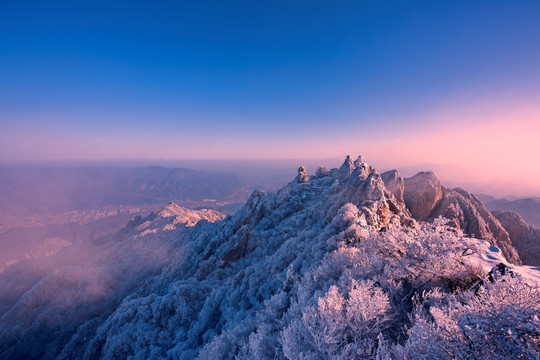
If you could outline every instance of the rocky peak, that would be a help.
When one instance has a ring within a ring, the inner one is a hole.
[[[392,170],[384,172],[380,175],[386,187],[394,196],[398,204],[403,205],[404,203],[404,182],[402,178],[397,170]]]
[[[354,162],[354,167],[350,176],[349,180],[352,186],[356,185],[368,178],[369,174],[376,172],[373,168],[371,168],[368,164],[364,162],[360,155]]]
[[[517,250],[524,264],[535,266],[540,266],[540,229],[533,226],[528,225],[520,215],[514,212],[509,212],[493,211],[492,213],[497,219],[508,233],[512,242],[512,244]]]
[[[218,211],[209,209],[193,210],[188,208],[182,207],[173,202],[169,202],[160,210],[156,214],[158,219],[168,219],[172,218],[172,224],[174,225],[183,223],[186,226],[193,226],[199,221],[203,219],[212,222],[223,219],[225,215]]]
[[[365,164],[365,162],[362,156],[360,154],[354,162],[355,167],[359,167],[363,164]]]
[[[442,186],[440,181],[433,172],[420,172],[413,177],[404,179],[404,201],[408,210],[409,210],[414,218],[418,220],[427,220],[438,202],[444,196],[445,190]]]
[[[296,179],[274,194],[254,193],[235,217],[237,222],[233,230],[238,231],[243,227],[251,229],[276,210],[276,206],[286,213],[300,211],[312,213],[312,217],[322,216],[335,217],[339,210],[345,206],[357,208],[361,217],[372,230],[388,229],[395,225],[414,226],[414,219],[421,221],[431,221],[440,216],[447,218],[457,227],[469,235],[486,240],[498,247],[509,261],[519,264],[520,260],[507,232],[499,222],[483,205],[476,197],[461,189],[448,190],[442,186],[440,181],[433,172],[422,172],[410,178],[403,179],[396,170],[388,171],[380,175],[360,157],[354,161],[348,155],[340,168],[327,171],[321,167],[314,176],[309,177],[305,168],[300,166]],[[244,247],[249,247],[249,240],[237,242]]]
[[[306,199],[321,200],[327,203],[319,207],[337,210],[347,204],[353,204],[363,213],[369,225],[378,229],[391,223],[398,223],[406,218],[408,224],[412,220],[404,205],[402,194],[397,200],[393,192],[387,189],[381,176],[363,160],[360,155],[354,162],[348,155],[339,169],[333,169],[329,171],[320,167],[316,174],[307,180],[303,167],[299,169],[299,174],[294,182],[290,183],[292,193],[299,190],[302,197]]]
[[[345,160],[341,166],[337,171],[336,173],[336,177],[342,182],[344,182],[348,180],[351,174],[356,168],[356,167],[350,155],[347,155]]]
[[[185,208],[181,207],[175,203],[171,201],[172,202],[169,202],[165,205],[158,211],[157,215],[160,217],[165,218],[169,217],[176,216],[184,212],[185,212]]]
[[[307,171],[305,167],[304,166],[300,166],[298,169],[298,173],[296,178],[295,179],[296,183],[304,183],[308,182],[309,178],[307,174]]]
[[[429,221],[441,216],[451,221],[455,227],[462,230],[468,235],[483,239],[500,248],[505,257],[512,263],[521,264],[521,261],[508,233],[501,224],[485,207],[477,197],[460,188],[447,190],[433,172],[421,172],[412,177],[404,179],[404,201],[407,208],[416,220]],[[396,175],[390,173],[384,175],[390,188]]]

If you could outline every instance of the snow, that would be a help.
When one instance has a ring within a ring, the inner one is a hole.
[[[503,256],[501,250],[497,247],[488,243],[487,241],[476,239],[471,239],[474,249],[474,253],[470,258],[471,266],[481,269],[482,273],[486,274],[499,264],[503,264],[515,273],[520,275],[521,278],[530,285],[538,287],[540,286],[540,267],[524,266],[517,266],[507,261]]]
[[[538,358],[539,310],[538,269],[511,265],[503,257],[499,249],[446,226],[443,218],[431,224],[411,220],[403,208],[389,208],[388,202],[397,203],[392,193],[386,189],[379,175],[360,158],[354,162],[348,157],[343,166],[308,178],[304,183],[293,181],[275,193],[254,192],[238,212],[212,223],[220,215],[208,212],[194,212],[170,204],[147,218],[134,220],[112,242],[101,244],[101,258],[76,269],[66,269],[43,279],[0,319],[0,354],[2,358],[32,357],[94,359],[98,358],[161,359],[323,359],[514,358]],[[501,262],[515,273],[487,282],[486,275]],[[47,301],[62,296],[65,300],[61,308],[51,306]],[[47,328],[48,337],[38,338],[33,330]],[[61,292],[65,283],[76,284],[70,293]]]

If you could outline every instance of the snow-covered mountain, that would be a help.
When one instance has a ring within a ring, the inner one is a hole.
[[[469,235],[486,240],[500,248],[507,260],[520,265],[521,261],[508,233],[496,218],[483,204],[477,197],[460,188],[446,189],[432,172],[421,172],[412,177],[404,179],[404,200],[413,217],[418,220],[433,220],[440,216],[452,221],[452,225],[462,230]]]
[[[450,189],[445,188],[433,172],[421,172],[412,177],[403,179],[402,191],[404,200],[413,217],[418,220],[427,220],[432,221],[440,216],[452,221],[454,226],[462,230],[467,234],[482,239],[487,240],[501,249],[506,259],[516,264],[522,263],[529,265],[540,266],[540,230],[527,224],[519,214],[512,212],[488,211],[488,205],[483,204],[478,197],[460,188]],[[387,187],[399,183],[400,179],[394,180],[396,172],[390,171],[382,175]]]
[[[194,359],[370,359],[539,358],[540,269],[518,265],[521,261],[508,240],[496,231],[506,231],[477,199],[464,191],[444,189],[433,175],[424,173],[412,179],[402,179],[396,171],[379,174],[362,160],[348,157],[339,169],[320,169],[310,177],[302,166],[294,180],[275,193],[254,192],[240,210],[220,221],[217,213],[204,212],[194,213],[171,204],[146,218],[135,218],[113,238],[102,239],[84,264],[65,267],[45,276],[11,303],[0,319],[0,357],[7,359],[23,358],[68,359]],[[470,238],[465,232],[485,239]]]
[[[223,219],[224,215],[214,210],[190,210],[169,202],[161,210],[153,212],[146,217],[135,216],[117,235],[102,237],[95,241],[79,243],[59,249],[58,241],[52,244],[55,251],[60,251],[59,255],[46,257],[40,256],[28,257],[6,268],[0,275],[0,358],[54,358],[59,350],[67,343],[79,326],[87,326],[87,322],[94,323],[111,313],[119,305],[123,298],[136,288],[138,283],[159,272],[180,249],[175,244],[181,233],[201,220],[212,221]]]

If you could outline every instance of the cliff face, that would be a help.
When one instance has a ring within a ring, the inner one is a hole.
[[[469,235],[486,240],[500,248],[506,258],[511,262],[517,264],[521,264],[520,258],[516,249],[512,246],[512,242],[508,233],[500,223],[486,208],[478,198],[462,189],[458,188],[447,190],[445,195],[439,202],[430,215],[431,219],[441,216],[453,221],[455,225]]]
[[[438,179],[433,172],[421,172],[412,177],[404,179],[404,200],[407,207],[415,219],[420,220],[427,220],[431,215],[433,210],[445,194],[445,190]]]
[[[498,248],[497,221],[469,194],[461,190],[445,190],[433,174],[422,174],[411,182],[404,181],[395,170],[380,175],[360,158],[354,161],[348,156],[340,168],[320,170],[310,177],[302,166],[296,178],[275,193],[254,192],[239,211],[216,222],[223,215],[208,211],[191,211],[171,204],[145,218],[133,219],[116,237],[97,244],[92,260],[49,274],[18,299],[0,319],[0,359],[38,358],[53,359],[169,358],[174,359],[370,359],[379,358],[416,359],[428,349],[431,358],[445,358],[450,347],[458,358],[531,358],[530,345],[540,329],[537,318],[540,298],[521,277],[528,270],[508,263],[501,254],[512,249]],[[491,271],[495,266],[515,275],[497,283]],[[465,236],[454,227],[484,235],[490,242]],[[464,327],[455,327],[456,336],[447,336],[445,324],[465,323]],[[540,284],[540,277],[532,271],[527,282]],[[434,217],[446,213],[453,227]],[[518,306],[508,293],[521,295]],[[504,329],[497,337],[484,335]],[[514,331],[521,331],[519,339],[513,338]]]
[[[524,264],[535,266],[540,266],[540,229],[533,226],[528,225],[521,216],[513,212],[509,212],[493,211],[492,213],[497,219],[509,234],[513,245],[517,250]]]
[[[421,221],[431,221],[440,216],[451,220],[455,227],[474,237],[486,240],[501,249],[505,257],[512,263],[522,264],[517,251],[512,245],[512,241],[508,233],[500,223],[487,209],[477,197],[460,188],[452,189],[446,189],[433,172],[421,172],[412,177],[403,179],[404,187],[404,201],[407,208],[415,219]],[[392,179],[389,184],[395,184],[396,180]]]
[[[381,174],[381,177],[386,187],[394,196],[396,200],[398,205],[403,206],[404,204],[404,182],[402,178],[397,170],[391,170]]]

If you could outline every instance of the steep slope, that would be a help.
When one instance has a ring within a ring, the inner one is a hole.
[[[106,298],[113,299],[106,311],[84,318],[51,347],[45,340],[33,343],[34,353],[24,348],[25,329],[0,328],[0,344],[10,344],[0,349],[2,358],[30,357],[100,359],[123,358],[144,359],[320,359],[385,358],[407,359],[422,358],[532,358],[538,355],[540,297],[537,290],[531,290],[540,280],[537,269],[519,267],[507,263],[498,248],[484,241],[465,237],[458,229],[448,227],[443,219],[434,219],[433,224],[412,220],[401,195],[398,173],[380,175],[360,158],[355,161],[348,157],[339,169],[321,169],[312,177],[301,166],[297,178],[275,193],[254,192],[238,212],[218,222],[199,221],[195,226],[168,231],[158,217],[133,221],[117,236],[127,239],[122,250],[130,258],[132,242],[143,244],[143,249],[157,251],[156,260],[135,258],[137,265],[152,264],[152,269],[136,279],[137,286],[125,292],[116,291]],[[14,310],[1,324],[14,320],[18,313]],[[383,178],[394,185],[386,187]],[[490,271],[496,264],[499,271]]]
[[[536,266],[540,266],[540,229],[529,225],[525,222],[521,216],[513,212],[509,212],[493,211],[492,213],[499,221],[508,233],[512,241],[513,246],[516,248],[524,264]]]
[[[0,359],[27,358],[53,359],[81,325],[90,326],[96,325],[114,311],[125,296],[135,289],[139,282],[159,272],[169,262],[171,252],[180,250],[170,241],[200,220],[213,221],[222,219],[225,215],[212,210],[190,210],[171,203],[144,218],[136,217],[115,236],[103,237],[92,243],[77,244],[66,248],[62,253],[47,259],[29,260],[10,267],[0,275]],[[59,255],[68,260],[54,265]]]
[[[334,245],[341,233],[351,223],[360,224],[355,231],[361,233],[369,226],[378,229],[399,224],[399,208],[394,206],[395,213],[389,204],[395,202],[393,195],[386,190],[380,176],[360,160],[355,164],[349,157],[340,169],[323,172],[306,182],[304,171],[291,183],[273,195],[254,192],[241,210],[223,222],[205,226],[197,225],[184,239],[190,257],[186,262],[178,261],[167,271],[169,275],[145,284],[138,296],[128,299],[100,328],[86,348],[85,358],[125,356],[192,358],[216,335],[236,327],[247,336],[253,329],[252,325],[256,312],[262,308],[263,302],[284,288],[288,272],[303,273],[313,268]],[[65,347],[65,355],[79,354],[80,344]],[[159,339],[169,344],[170,348],[158,344]],[[239,351],[238,344],[231,344],[233,352]],[[128,340],[135,337],[139,340],[136,344]],[[171,309],[166,313],[161,312],[161,308]],[[90,335],[83,333],[78,338]]]
[[[486,240],[501,249],[506,259],[515,264],[522,264],[517,252],[513,246],[510,237],[507,232],[497,219],[493,216],[477,198],[473,195],[460,188],[455,189],[448,189],[445,196],[439,203],[430,216],[435,217],[442,216],[448,219],[453,220],[456,225],[466,233],[472,236]]]
[[[500,248],[507,259],[516,264],[521,264],[521,261],[508,233],[500,223],[487,209],[477,197],[460,188],[452,189],[446,189],[433,172],[421,172],[413,177],[404,179],[404,200],[413,217],[418,220],[432,220],[440,216],[452,221],[455,226],[471,236],[483,239]]]

